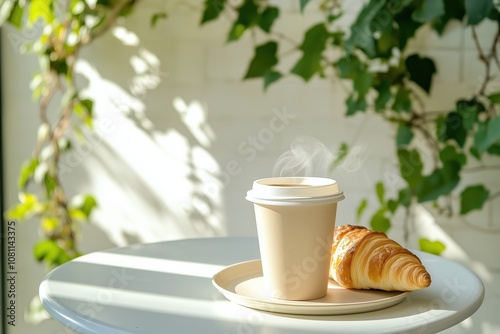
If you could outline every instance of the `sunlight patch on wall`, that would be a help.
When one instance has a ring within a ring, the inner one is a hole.
[[[135,73],[134,77],[133,77],[129,86],[130,91],[133,95],[142,97],[146,95],[148,91],[157,88],[161,82],[161,78],[168,75],[166,73],[162,73],[160,69],[160,61],[155,54],[144,48],[140,48],[137,55],[132,55],[129,60],[131,66]]]
[[[181,117],[182,121],[202,146],[206,147],[210,147],[211,143],[215,140],[215,134],[207,122],[205,109],[199,101],[193,101],[188,104],[181,97],[176,97],[173,101],[173,105]]]
[[[125,27],[121,26],[117,26],[112,29],[112,34],[125,45],[128,46],[135,46],[139,45],[140,41],[139,37],[133,32],[126,29]]]
[[[216,137],[207,122],[206,109],[200,101],[185,102],[180,96],[174,99],[173,104],[176,108],[170,112],[180,118],[179,126],[174,127],[167,125],[163,128],[146,115],[146,103],[116,83],[102,77],[97,70],[86,61],[80,61],[75,68],[76,72],[88,81],[88,87],[82,91],[82,96],[91,96],[94,101],[94,117],[96,126],[107,124],[106,130],[87,134],[87,147],[85,156],[75,160],[71,169],[82,168],[79,173],[87,176],[85,181],[80,184],[81,189],[95,195],[99,204],[93,215],[93,220],[106,234],[111,241],[118,245],[125,245],[131,242],[151,242],[170,239],[213,236],[225,234],[222,188],[206,190],[206,183],[217,184],[220,167],[208,149]],[[139,55],[130,57],[132,66],[136,75],[151,74],[159,59],[142,48]]]
[[[451,237],[437,224],[436,219],[423,205],[417,205],[415,208],[415,223],[416,235],[431,240],[438,240],[446,245],[446,249],[443,251],[442,256],[469,266],[484,282],[491,282],[493,278],[491,273],[485,265],[481,262],[472,260],[456,241]]]

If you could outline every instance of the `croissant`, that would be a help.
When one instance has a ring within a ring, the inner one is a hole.
[[[345,225],[335,227],[330,270],[330,276],[343,287],[357,289],[376,289],[390,291],[411,291],[428,287],[431,283],[431,277],[417,256],[393,240],[388,238],[384,233],[370,230],[362,226]]]

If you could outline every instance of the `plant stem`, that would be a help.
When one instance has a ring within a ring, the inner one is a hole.
[[[409,226],[410,222],[412,219],[412,212],[411,207],[412,209],[413,204],[406,208],[405,216],[403,226],[403,239],[405,244],[408,245],[409,241],[409,230],[410,232]]]
[[[491,195],[488,199],[488,201],[492,201],[497,198],[500,197],[500,191],[497,191],[497,192]]]
[[[479,96],[483,96],[490,76],[490,63],[481,46],[479,40],[475,27],[471,27],[472,35],[474,43],[478,52],[479,59],[484,63],[485,67],[485,76],[478,93]]]
[[[122,0],[112,8],[101,14],[105,16],[105,21],[97,30],[91,31],[77,44],[72,48],[66,48],[67,36],[68,32],[75,18],[69,14],[60,25],[58,32],[47,35],[46,50],[52,50],[48,53],[40,56],[47,57],[50,64],[49,68],[46,72],[41,74],[44,86],[39,104],[39,115],[41,123],[49,127],[47,140],[38,140],[34,155],[42,162],[41,152],[44,145],[48,144],[51,149],[51,155],[44,158],[48,168],[44,180],[47,193],[48,209],[41,213],[41,217],[57,217],[60,224],[59,228],[55,230],[45,231],[45,236],[57,242],[67,253],[70,259],[78,255],[77,243],[77,237],[75,229],[75,221],[71,216],[67,197],[61,181],[59,166],[61,151],[59,144],[63,138],[67,137],[73,126],[72,120],[75,104],[79,102],[78,92],[74,79],[74,65],[81,48],[106,32],[115,24],[118,17],[124,8],[137,2],[133,0]],[[58,91],[63,97],[63,104],[60,109],[60,113],[53,126],[48,115],[48,109]],[[60,67],[56,67],[62,63],[67,68],[62,72]],[[70,10],[67,8],[61,12]],[[54,184],[46,184],[50,181]]]
[[[485,67],[485,76],[482,82],[480,89],[476,95],[479,97],[486,97],[488,85],[494,77],[491,73],[491,65],[493,61],[500,69],[500,62],[498,58],[497,51],[497,46],[500,40],[500,24],[499,22],[497,31],[488,54],[484,52],[480,44],[479,39],[475,27],[471,27],[473,39],[478,53],[479,58]],[[488,111],[490,117],[495,116],[495,109],[493,104],[490,101]]]
[[[496,36],[493,42],[491,47],[490,56],[496,64],[499,69],[500,69],[500,61],[498,57],[497,50],[497,46],[500,41],[500,22],[498,22],[498,27]]]
[[[116,20],[122,11],[125,7],[134,3],[136,5],[142,0],[121,0],[118,4],[113,7],[106,15],[105,21],[99,29],[94,31],[94,30],[90,32],[89,39],[84,43],[86,44],[107,32],[116,22]]]
[[[300,43],[294,40],[288,36],[283,33],[275,31],[272,31],[268,34],[270,35],[287,42],[292,45],[294,46],[294,50],[298,50]]]
[[[500,169],[500,165],[484,165],[480,166],[466,168],[462,168],[463,172],[479,172],[487,170],[496,170]]]
[[[410,123],[414,128],[421,132],[429,147],[432,153],[433,162],[436,169],[439,165],[439,150],[440,152],[439,144],[434,138],[430,132],[422,125],[414,121]]]

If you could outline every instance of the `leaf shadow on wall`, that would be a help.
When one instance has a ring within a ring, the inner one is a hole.
[[[222,235],[225,231],[223,214],[222,185],[218,177],[220,170],[219,164],[210,152],[210,146],[216,138],[206,119],[206,109],[200,101],[187,102],[178,96],[172,102],[173,107],[162,111],[163,115],[153,121],[145,114],[148,107],[145,102],[118,83],[131,82],[117,59],[114,69],[106,68],[113,81],[103,77],[95,66],[84,60],[79,61],[74,70],[88,83],[82,94],[94,101],[94,132],[84,131],[85,140],[73,148],[61,161],[68,173],[62,177],[72,192],[93,194],[97,199],[99,206],[93,213],[92,220],[107,236],[111,242],[117,245],[124,245],[134,242],[149,242],[190,237],[201,237]],[[159,63],[153,54],[142,47],[139,51],[144,61],[143,67],[132,66],[134,71],[132,82],[137,82],[137,76],[150,76],[150,80],[159,84],[160,78],[152,78]],[[137,65],[139,56],[131,55]]]

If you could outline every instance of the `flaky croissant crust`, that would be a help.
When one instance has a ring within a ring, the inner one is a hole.
[[[370,230],[362,226],[346,225],[335,227],[330,270],[330,276],[345,288],[364,289],[377,289],[389,291],[411,291],[428,287],[431,283],[431,277],[417,256],[388,237],[383,233]]]

